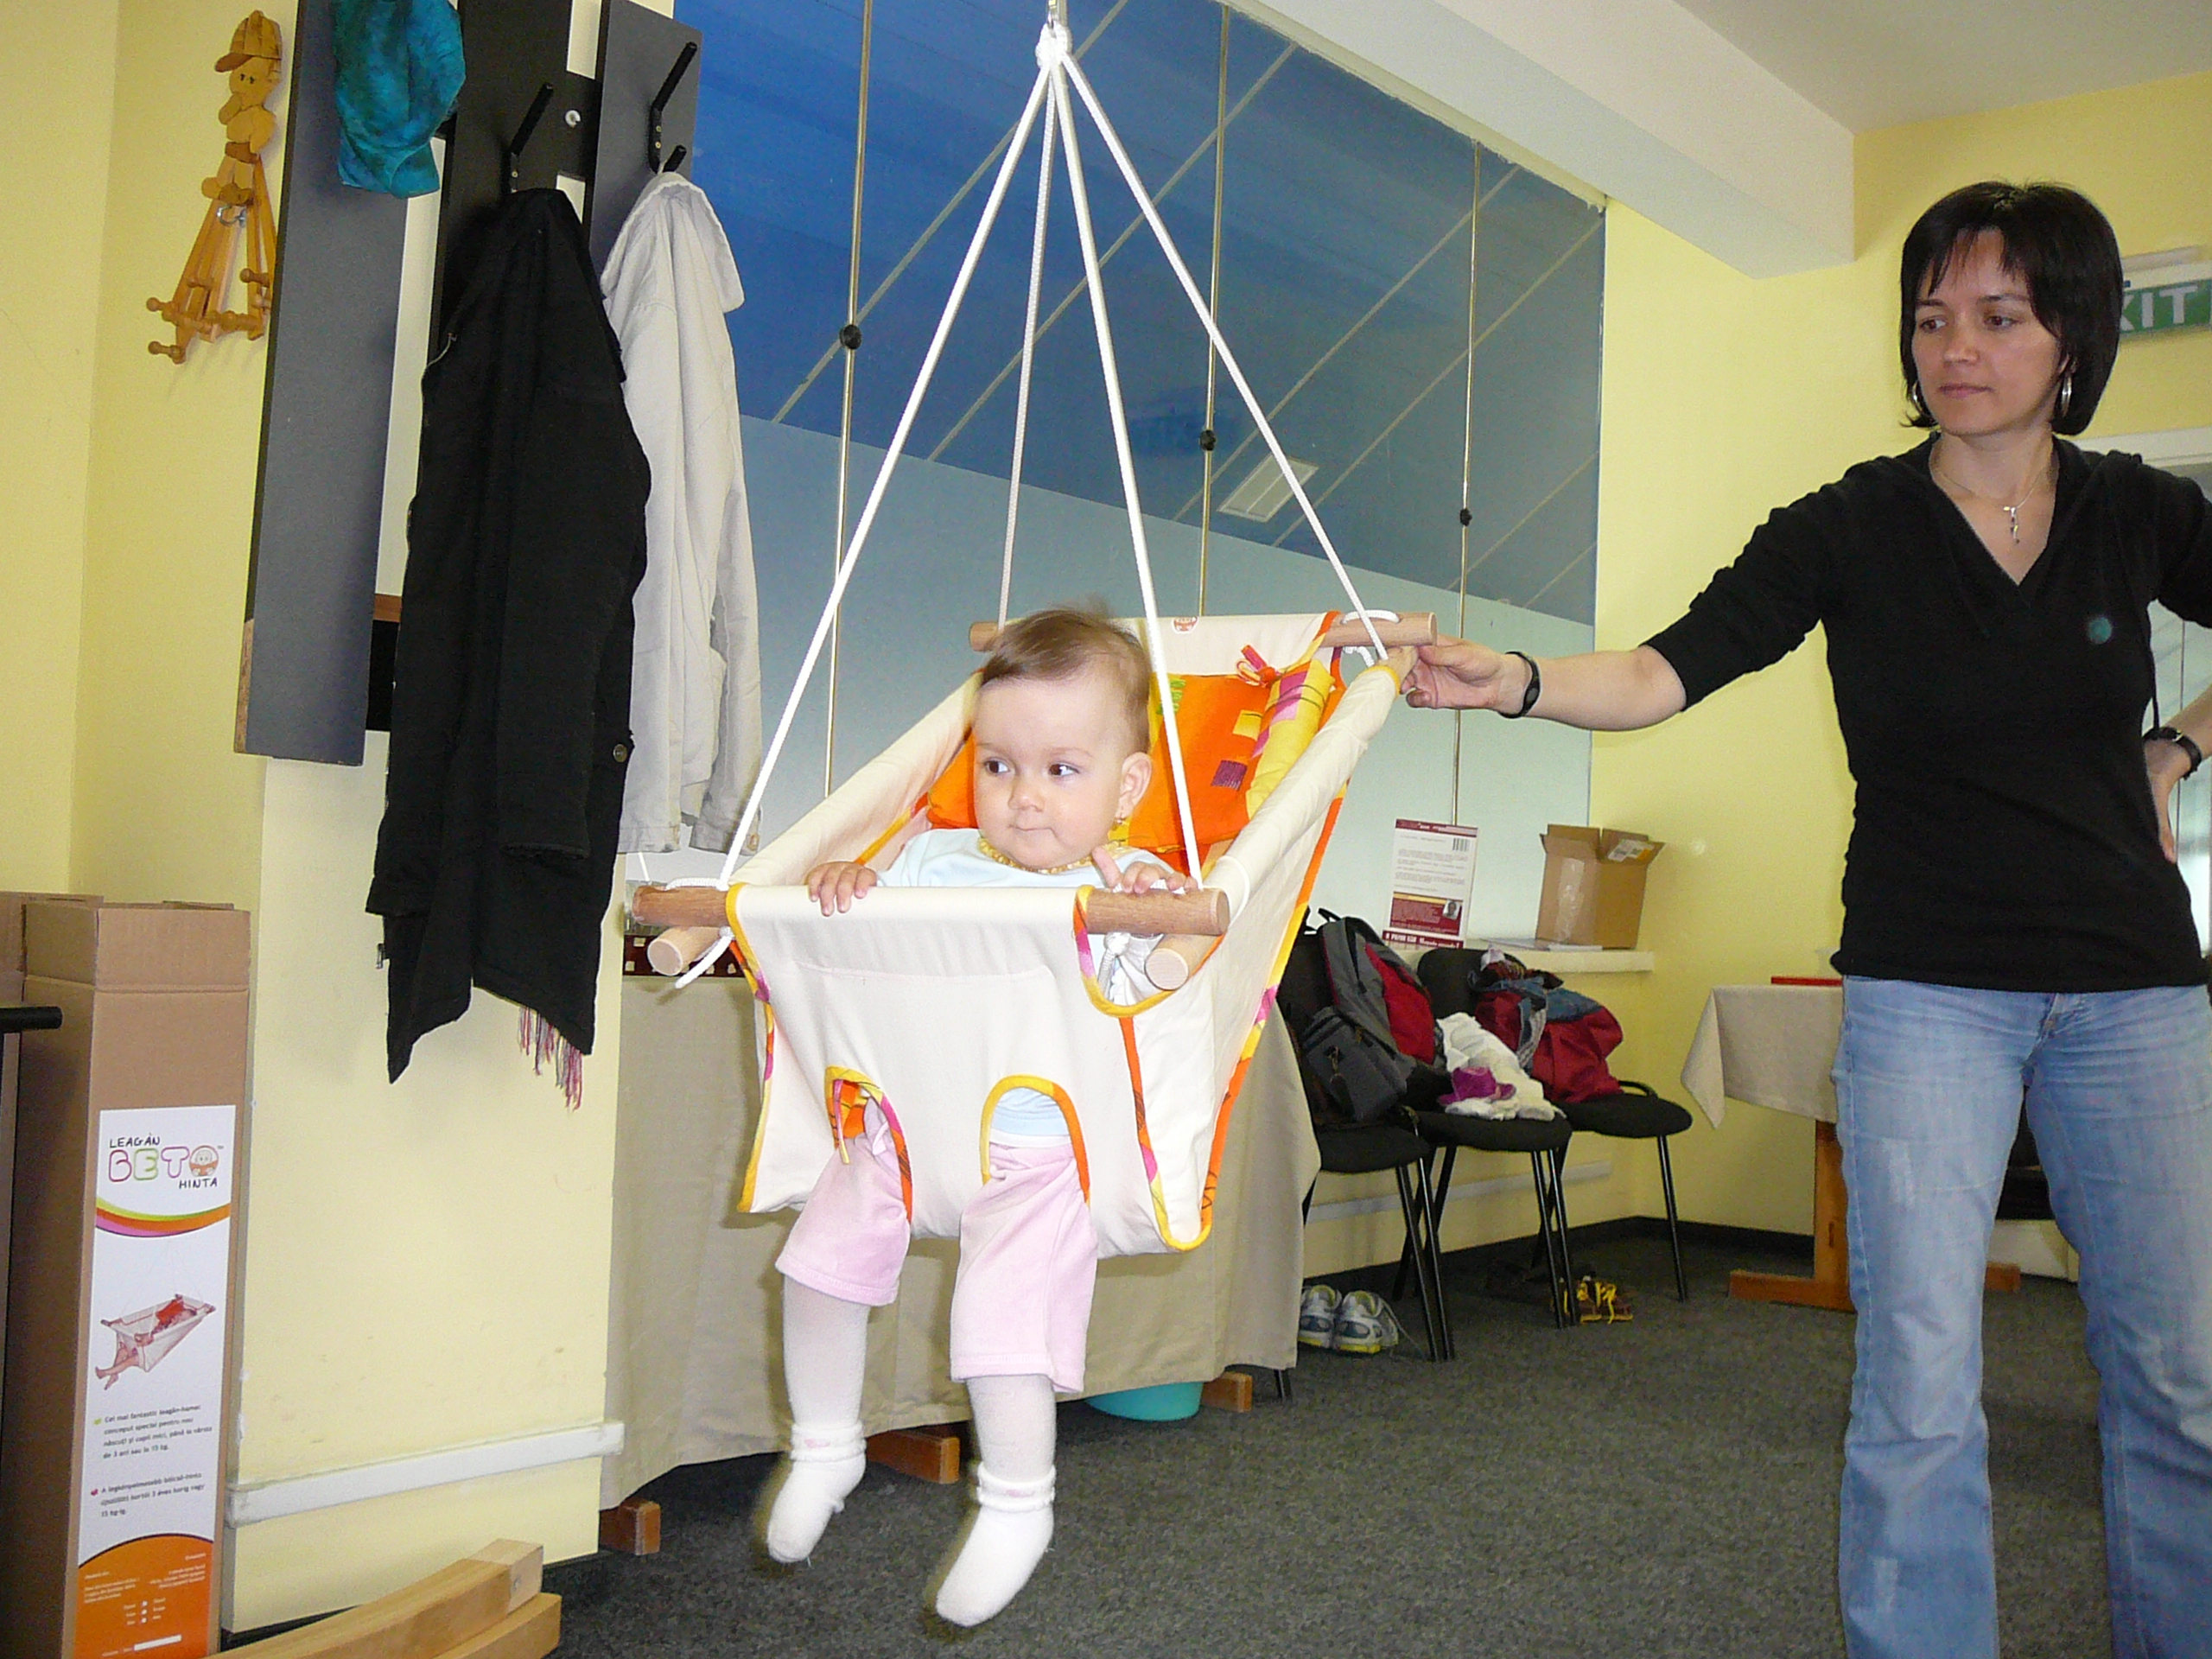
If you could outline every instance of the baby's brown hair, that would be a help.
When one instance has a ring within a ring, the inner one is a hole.
[[[1010,622],[999,631],[980,677],[978,690],[1001,680],[1070,681],[1095,668],[1107,674],[1124,698],[1131,754],[1148,747],[1151,665],[1143,646],[1129,631],[1109,618],[1103,605],[1051,607]]]

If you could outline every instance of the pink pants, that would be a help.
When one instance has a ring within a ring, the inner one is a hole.
[[[950,1375],[956,1381],[987,1376],[1046,1375],[1061,1392],[1081,1392],[1097,1255],[1097,1240],[1081,1188],[1071,1146],[1016,1147],[994,1142],[990,1150],[991,1178],[963,1212],[960,1255],[950,1313]],[[895,1300],[910,1236],[894,1144],[879,1114],[870,1109],[866,1136],[847,1143],[848,1160],[831,1155],[776,1263],[785,1275],[825,1294],[868,1306],[885,1306]]]

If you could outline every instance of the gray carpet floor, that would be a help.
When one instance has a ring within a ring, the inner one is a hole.
[[[664,1548],[654,1557],[598,1556],[549,1568],[546,1586],[566,1598],[563,1656],[887,1656],[908,1654],[1265,1656],[1303,1654],[1540,1656],[1835,1656],[1842,1648],[1833,1586],[1833,1534],[1851,1362],[1848,1317],[1729,1300],[1725,1274],[1734,1265],[1803,1271],[1805,1263],[1693,1243],[1691,1301],[1674,1300],[1662,1242],[1619,1237],[1589,1243],[1583,1265],[1618,1281],[1635,1307],[1633,1323],[1554,1332],[1541,1305],[1489,1293],[1496,1259],[1469,1251],[1446,1259],[1458,1359],[1427,1364],[1416,1329],[1394,1354],[1366,1358],[1306,1351],[1285,1406],[1262,1376],[1255,1409],[1160,1425],[1122,1421],[1077,1403],[1061,1407],[1058,1528],[1052,1552],[1012,1608],[980,1630],[959,1633],[925,1613],[924,1592],[962,1527],[967,1496],[872,1468],[808,1566],[785,1571],[757,1553],[753,1510],[774,1460],[766,1457],[678,1469],[646,1489],[664,1507]],[[2082,1310],[2071,1286],[2031,1279],[2021,1294],[1989,1299],[1986,1375],[2005,1655],[2082,1659],[2107,1653],[2094,1373],[2082,1352]]]

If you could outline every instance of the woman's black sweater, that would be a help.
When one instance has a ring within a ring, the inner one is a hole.
[[[2046,550],[2015,585],[1929,474],[1929,446],[1856,466],[1838,481],[1774,513],[1675,623],[1649,641],[1679,674],[1690,703],[1779,658],[1823,624],[1837,712],[1856,786],[1856,808],[1843,885],[1846,921],[1834,966],[1847,975],[2005,990],[2090,992],[2203,982],[2206,976],[2184,882],[2162,853],[2140,738],[2155,687],[2148,605],[2154,599],[2188,620],[2212,624],[2212,505],[2196,486],[2126,455],[2090,456],[2061,442],[2056,505]],[[1792,756],[1765,756],[1767,776],[1786,779]]]

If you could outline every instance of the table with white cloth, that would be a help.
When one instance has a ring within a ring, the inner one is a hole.
[[[1843,995],[1840,982],[1809,982],[1716,987],[1711,991],[1681,1074],[1682,1083],[1716,1127],[1722,1123],[1729,1098],[1815,1119],[1814,1208],[1815,1271],[1810,1277],[1738,1270],[1731,1274],[1732,1296],[1851,1312],[1846,1222],[1847,1198],[1836,1129],[1837,1107],[1831,1072],[1842,1027]],[[2019,1268],[1993,1262],[1987,1277],[1991,1288],[2018,1289]]]
[[[760,1108],[753,1001],[745,981],[710,976],[679,991],[660,978],[624,980],[606,1414],[626,1426],[624,1448],[603,1462],[601,1505],[610,1508],[672,1466],[783,1449],[789,1433],[779,1333],[780,1278],[773,1265],[797,1213],[743,1214],[733,1207]],[[1090,1331],[1085,1386],[1092,1393],[1211,1378],[1236,1363],[1280,1370],[1293,1366],[1303,1263],[1300,1204],[1320,1166],[1294,1055],[1278,1020],[1268,1021],[1230,1122],[1208,1242],[1187,1253],[1127,1255],[1101,1262]],[[894,1304],[872,1311],[861,1416],[868,1434],[966,1419],[965,1389],[949,1376],[949,1313],[957,1240],[916,1240]]]

